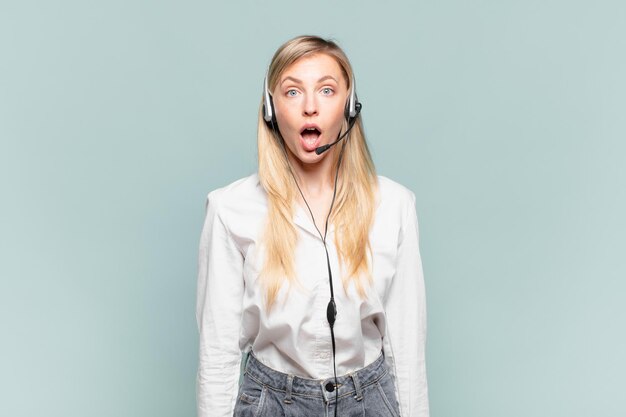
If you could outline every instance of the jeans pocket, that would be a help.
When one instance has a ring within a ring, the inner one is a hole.
[[[267,387],[261,385],[245,377],[244,382],[240,388],[237,400],[234,409],[234,417],[259,417],[264,404],[267,391]]]
[[[396,395],[396,391],[394,382],[390,374],[386,374],[382,379],[375,383],[375,384],[384,404],[392,417],[399,417],[399,406]]]

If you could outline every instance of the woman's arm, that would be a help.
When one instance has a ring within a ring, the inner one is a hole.
[[[398,249],[396,270],[385,305],[387,324],[387,336],[384,342],[385,354],[397,386],[401,413],[402,417],[428,417],[429,409],[425,359],[426,327],[426,311],[424,282],[419,245],[419,236],[414,193],[410,192],[410,197],[405,205],[400,240]]]
[[[239,342],[242,302],[244,288],[243,277],[243,267],[244,257],[232,237],[225,222],[226,212],[220,205],[219,194],[220,190],[215,190],[207,196],[205,220],[201,236],[199,250],[196,315],[199,332],[199,364],[197,378],[197,401],[198,417],[232,417],[237,392],[241,358]]]

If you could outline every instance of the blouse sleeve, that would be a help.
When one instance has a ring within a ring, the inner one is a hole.
[[[243,255],[230,233],[224,220],[225,210],[220,207],[217,191],[213,191],[207,196],[206,207],[206,215],[201,235],[199,249],[196,316],[199,333],[199,363],[197,377],[197,405],[198,417],[228,417],[232,416],[237,393],[241,358],[239,343],[240,326],[244,286],[243,281]]]
[[[387,323],[384,348],[391,372],[396,382],[397,392],[402,417],[429,417],[429,408],[425,361],[426,321],[425,287],[419,245],[419,236],[414,193],[410,192],[411,198],[405,207],[397,255],[396,271],[385,304]]]

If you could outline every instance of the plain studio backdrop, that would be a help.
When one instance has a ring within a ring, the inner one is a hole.
[[[353,62],[367,136],[378,171],[416,192],[428,302],[428,371],[432,417],[605,417],[626,415],[626,238],[626,144],[626,4],[622,1],[509,0],[369,2],[231,1],[4,1],[0,5],[0,415],[8,417],[167,417],[194,416],[197,355],[195,296],[198,244],[207,192],[256,171],[256,123],[264,73],[275,48],[298,34],[315,34],[336,39]]]

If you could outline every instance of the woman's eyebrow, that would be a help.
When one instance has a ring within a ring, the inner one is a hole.
[[[338,82],[335,78],[330,75],[327,75],[323,77],[318,80],[318,83],[325,81],[329,79],[331,79],[338,83]]]
[[[289,76],[287,76],[281,81],[281,85],[285,83],[285,82],[290,80],[291,81],[295,83],[300,84],[302,83],[302,81],[296,78]]]
[[[281,85],[287,81],[291,81],[298,84],[302,84],[302,81],[296,78],[289,76],[287,76],[281,81]],[[337,82],[337,81],[334,77],[330,75],[327,75],[322,77],[317,81],[318,83],[331,79]]]

